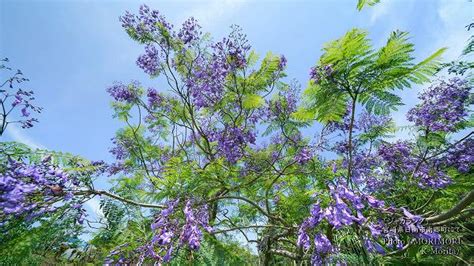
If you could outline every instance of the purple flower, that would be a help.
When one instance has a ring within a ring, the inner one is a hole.
[[[332,65],[325,65],[323,68],[324,72],[327,76],[331,76],[332,75],[334,71],[332,67]]]
[[[312,67],[310,71],[310,80],[311,80],[315,83],[319,83],[319,82],[321,78],[321,77],[319,73],[319,69],[316,67]]]
[[[323,234],[318,234],[320,233],[316,234],[314,238],[315,250],[316,252],[324,254],[332,252],[333,248],[331,243],[328,238]]]
[[[244,148],[246,145],[255,143],[255,133],[251,131],[246,131],[239,127],[232,127],[228,126],[222,130],[211,134],[210,141],[217,141],[217,149],[219,154],[227,159],[230,163],[234,163],[238,161],[244,154]]]
[[[136,62],[137,65],[146,73],[152,76],[154,76],[158,74],[160,66],[160,57],[158,49],[153,45],[150,44],[145,46],[145,54],[139,56]]]
[[[21,215],[28,212],[27,220],[29,219],[40,216],[48,212],[53,212],[56,208],[50,205],[57,199],[67,201],[71,200],[73,196],[72,191],[79,185],[74,178],[70,178],[67,174],[58,168],[50,164],[50,160],[44,159],[39,162],[34,164],[28,164],[22,161],[7,160],[8,162],[4,167],[4,172],[0,173],[0,212],[5,214],[5,219],[10,218],[10,215]],[[65,193],[66,189],[70,191]]]
[[[468,114],[467,106],[472,104],[469,97],[470,86],[468,86],[467,82],[456,77],[446,82],[442,81],[438,84],[432,86],[422,93],[419,97],[423,102],[409,111],[407,116],[408,120],[414,122],[416,126],[420,126],[428,128],[431,131],[455,132],[457,126]]]
[[[367,250],[368,251],[373,253],[376,252],[380,254],[385,254],[385,251],[381,245],[375,241],[371,241],[370,239],[366,238],[364,242],[365,246],[366,246]]]
[[[163,16],[156,10],[151,10],[147,5],[141,5],[139,11],[139,15],[134,15],[127,11],[124,15],[119,18],[122,23],[122,27],[124,27],[132,38],[141,40],[141,42],[148,43],[154,40],[162,44],[167,44],[167,37],[172,29],[172,25],[167,22],[164,16]]]
[[[189,44],[195,41],[200,39],[202,32],[200,31],[201,27],[193,17],[191,17],[184,22],[178,34],[178,36],[184,43],[185,44]]]
[[[116,83],[107,89],[107,90],[112,97],[113,97],[115,101],[124,102],[132,102],[137,99],[138,94],[137,96],[136,89],[140,86],[139,82],[135,81],[127,85],[125,85],[121,83]]]
[[[287,64],[287,60],[285,56],[283,54],[282,56],[281,54],[279,63],[278,68],[280,71],[284,70]]]
[[[379,224],[369,223],[367,226],[369,229],[373,237],[377,237],[381,235],[383,229],[381,225],[382,224]]]
[[[411,220],[416,223],[422,221],[422,217],[417,215],[414,215],[407,210],[407,209],[403,207],[399,208],[403,211],[403,213],[407,219]]]
[[[378,200],[374,197],[369,195],[364,196],[366,197],[367,202],[371,207],[376,208],[380,208],[384,207],[385,204],[384,201],[380,200]]]
[[[24,117],[28,117],[30,115],[30,111],[29,113],[27,107],[25,107],[21,109],[22,116]]]
[[[158,93],[156,89],[152,88],[149,88],[147,94],[148,101],[148,105],[151,109],[152,108],[159,106],[163,101],[163,97]]]
[[[310,248],[311,244],[309,236],[305,230],[304,231],[303,227],[299,227],[301,228],[298,230],[297,244],[299,247],[303,247],[306,250]]]
[[[313,153],[312,152],[309,148],[310,147],[303,147],[296,155],[294,160],[300,164],[304,164],[309,161],[313,157]]]
[[[474,164],[474,138],[470,138],[450,148],[447,155],[442,159],[442,163],[449,167],[449,166],[453,166],[457,168],[457,170],[463,173],[467,173],[471,169]]]

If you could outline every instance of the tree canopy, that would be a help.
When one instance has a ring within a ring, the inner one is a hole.
[[[196,19],[190,18],[176,28],[158,11],[142,5],[137,13],[127,12],[119,18],[125,32],[145,49],[135,62],[151,79],[155,87],[147,88],[136,80],[111,83],[107,89],[115,117],[123,124],[112,139],[113,162],[93,161],[72,154],[31,148],[17,142],[0,142],[0,265],[79,264],[255,265],[398,264],[468,264],[472,259],[472,223],[474,140],[473,122],[472,63],[468,61],[443,62],[441,56],[446,48],[441,48],[421,60],[415,60],[414,47],[407,32],[393,31],[380,49],[372,45],[365,30],[355,28],[323,46],[323,54],[311,69],[306,88],[302,92],[300,84],[286,75],[286,57],[269,52],[260,58],[241,28],[233,25],[228,35],[217,42],[202,30]],[[42,109],[33,105],[33,92],[21,88],[27,80],[19,70],[5,81],[0,89],[0,103],[3,108],[0,137],[9,123],[21,123],[26,129],[34,125],[31,111],[39,113]],[[415,84],[423,86],[418,103],[405,114],[411,126],[398,128],[391,115],[403,103],[400,94]],[[94,197],[99,198],[103,216],[91,217],[83,205]],[[109,190],[94,187],[96,178],[110,178],[112,186]],[[403,129],[413,136],[405,139],[395,137]],[[11,114],[19,110],[23,120],[11,121]],[[359,1],[358,8],[374,4],[380,1]],[[463,54],[472,53],[472,37]],[[11,71],[5,64],[0,70]]]

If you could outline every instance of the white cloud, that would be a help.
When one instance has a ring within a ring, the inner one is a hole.
[[[439,3],[438,12],[438,16],[442,24],[442,29],[437,29],[439,38],[438,41],[433,46],[440,47],[449,47],[443,57],[446,60],[454,60],[459,57],[467,42],[466,42],[471,33],[466,30],[465,26],[471,22],[472,16],[473,4],[467,1],[463,1],[441,0]]]
[[[100,203],[98,199],[94,198],[92,198],[86,202],[85,201],[85,205],[90,209],[90,211],[98,217],[104,217],[104,213],[102,211],[100,207]]]
[[[386,16],[388,13],[389,15],[389,10],[391,9],[393,1],[385,1],[372,7],[369,7],[371,10],[370,18],[370,22],[371,24],[375,24],[379,18]]]
[[[22,143],[28,146],[33,149],[46,149],[46,147],[39,143],[34,140],[27,135],[19,128],[14,124],[9,124],[6,130],[6,131],[10,138],[14,140],[15,141]]]
[[[204,28],[207,28],[217,24],[220,20],[225,19],[231,16],[239,11],[248,0],[213,0],[203,3],[199,2],[198,6],[190,10],[182,15],[181,22],[191,16],[195,17]]]

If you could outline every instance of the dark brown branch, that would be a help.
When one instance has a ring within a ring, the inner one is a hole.
[[[255,207],[259,211],[266,216],[271,219],[279,220],[279,221],[284,223],[285,221],[279,217],[274,216],[268,213],[261,207],[256,203],[244,197],[238,196],[218,196],[208,200],[208,202],[212,202],[221,199],[232,199],[241,200],[246,202],[250,204]]]
[[[296,254],[286,250],[276,249],[271,249],[270,252],[271,253],[282,256],[295,260],[300,260],[301,258]]]
[[[474,190],[471,190],[468,194],[451,209],[441,214],[434,216],[426,218],[425,221],[429,223],[434,223],[443,221],[451,218],[457,215],[464,209],[469,206],[473,201],[474,203]]]
[[[103,190],[85,190],[83,191],[77,191],[73,192],[75,196],[76,195],[96,195],[101,196],[103,195],[131,205],[147,208],[162,208],[166,207],[162,205],[149,204],[145,203],[141,203],[133,201],[111,193]]]
[[[285,227],[278,226],[272,225],[249,225],[247,226],[238,226],[236,227],[219,230],[212,232],[212,234],[219,234],[228,232],[243,229],[250,229],[255,228],[253,229],[264,228],[287,228]]]

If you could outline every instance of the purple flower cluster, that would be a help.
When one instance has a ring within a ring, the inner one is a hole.
[[[155,259],[162,260],[166,262],[170,260],[173,249],[173,245],[172,240],[178,230],[179,225],[179,221],[176,219],[171,219],[171,215],[173,214],[176,207],[179,202],[178,200],[175,200],[167,202],[167,207],[161,211],[156,220],[151,224],[151,228],[155,233],[151,241],[150,245],[147,246],[148,255]],[[165,250],[165,254],[163,258],[160,257],[159,253],[163,253]],[[161,250],[157,253],[154,247],[157,247]]]
[[[246,35],[242,33],[242,29],[236,25],[232,25],[232,31],[228,37],[217,43],[213,46],[215,54],[221,60],[226,62],[229,67],[231,71],[241,68],[245,67],[247,63],[246,54],[250,51],[251,47],[247,40]]]
[[[191,44],[195,41],[199,40],[201,38],[202,32],[200,31],[201,27],[198,23],[197,20],[192,17],[191,17],[184,22],[177,36],[182,40],[184,44]]]
[[[450,178],[443,170],[438,167],[440,161],[424,161],[420,162],[420,159],[413,156],[411,146],[408,142],[398,141],[392,144],[386,142],[379,147],[378,153],[385,162],[386,171],[403,176],[401,177],[407,179],[412,176],[418,180],[418,185],[421,187],[442,188],[446,186],[451,182]]]
[[[139,15],[134,15],[127,11],[126,14],[120,17],[120,21],[122,22],[122,26],[132,38],[142,43],[146,44],[144,54],[138,57],[136,63],[146,73],[152,76],[158,75],[161,66],[161,62],[165,60],[164,53],[160,53],[160,50],[164,50],[168,51],[171,45],[172,41],[171,39],[176,37],[176,35],[173,31],[173,26],[166,21],[165,17],[160,14],[158,10],[151,10],[147,5],[142,5],[139,10]]]
[[[333,65],[327,65],[323,66],[316,66],[311,68],[310,73],[310,80],[317,84],[318,83],[323,79],[328,78],[329,78],[334,74],[334,70],[332,66]]]
[[[376,115],[365,111],[363,112],[362,112],[358,119],[357,123],[357,128],[361,131],[365,133],[367,133],[373,130],[373,129],[386,127],[392,120],[390,116],[384,115]]]
[[[423,220],[421,216],[410,213],[407,209],[403,208],[386,207],[384,202],[370,195],[365,194],[352,191],[346,185],[340,184],[336,187],[329,185],[332,202],[325,208],[321,208],[319,202],[314,204],[310,212],[310,216],[303,221],[299,228],[298,232],[297,245],[307,251],[311,246],[311,239],[309,235],[310,231],[322,222],[327,221],[336,230],[349,226],[355,223],[360,227],[365,229],[371,234],[364,237],[364,244],[369,252],[373,252],[385,254],[385,249],[378,243],[376,239],[385,240],[388,248],[395,248],[402,249],[403,243],[400,239],[399,233],[405,232],[413,237],[423,239],[439,239],[440,235],[437,232],[424,228],[422,224]],[[311,259],[321,264],[330,253],[335,251],[335,249],[325,235],[318,233],[314,235],[314,252]],[[397,211],[399,219],[394,220],[389,224],[385,224],[380,217],[376,222],[371,221],[362,214],[362,210],[367,211],[371,210],[379,213],[379,215],[385,214],[392,218]]]
[[[119,136],[111,139],[114,146],[108,150],[115,158],[116,162],[107,165],[106,170],[109,174],[109,175],[113,175],[122,172],[128,172],[130,168],[126,166],[125,162],[130,155],[129,149],[133,146],[133,142],[129,139]]]
[[[227,159],[228,162],[233,163],[237,162],[244,154],[244,150],[245,146],[249,143],[254,144],[256,139],[255,133],[250,130],[245,131],[243,128],[238,127],[226,126],[224,129],[211,134],[210,141],[217,141],[217,148],[218,154]]]
[[[324,257],[333,252],[334,252],[334,248],[332,244],[328,238],[323,234],[319,233],[314,236],[314,246],[315,248],[311,258],[311,264],[314,265],[323,265],[324,263]]]
[[[190,74],[186,77],[185,82],[192,95],[194,104],[198,107],[208,107],[213,106],[219,102],[223,96],[226,79],[229,73],[246,65],[246,54],[251,47],[247,44],[246,36],[241,33],[239,28],[235,27],[229,37],[225,38],[221,41],[216,43],[212,46],[213,51],[211,56],[207,57],[203,55],[197,58],[194,63]]]
[[[368,252],[374,253],[385,254],[385,250],[383,248],[379,243],[368,238],[365,238],[364,240],[364,244]]]
[[[412,154],[412,148],[409,142],[403,141],[398,141],[392,144],[388,143],[384,143],[379,147],[378,151],[378,155],[386,162],[385,167],[390,172],[394,172],[405,171],[405,169],[414,169],[416,165],[416,161],[412,157],[411,152]]]
[[[208,225],[209,218],[206,204],[199,207],[195,205],[193,200],[187,200],[183,210],[185,218],[184,224],[182,224],[176,215],[176,209],[180,200],[177,199],[166,202],[166,206],[152,223],[151,228],[154,233],[152,240],[147,244],[139,248],[137,251],[140,255],[139,261],[143,262],[144,259],[148,257],[158,262],[168,262],[170,261],[176,246],[183,246],[187,245],[190,249],[195,250],[199,249],[202,238],[202,229],[211,232],[212,228]]]
[[[109,151],[113,156],[114,154],[115,159],[119,160],[123,160],[127,158],[129,154],[128,150],[125,147],[123,142],[121,138],[120,139],[116,138],[112,138],[112,142],[115,146],[110,149]]]
[[[119,18],[123,28],[125,28],[131,37],[140,41],[144,43],[148,43],[154,40],[161,43],[165,43],[167,39],[163,39],[163,31],[171,31],[172,25],[167,22],[164,16],[161,15],[158,10],[152,10],[146,5],[142,5],[139,9],[139,14],[135,15],[127,11],[125,15],[124,15]]]
[[[283,54],[282,56],[281,54],[279,63],[278,67],[279,71],[283,71],[286,67],[287,63],[287,60],[285,56]]]
[[[311,149],[308,147],[304,147],[299,150],[295,157],[295,161],[299,163],[300,164],[304,164],[308,162],[313,157],[313,153]]]
[[[145,53],[139,56],[136,62],[137,65],[146,73],[152,76],[156,76],[159,72],[161,64],[160,61],[160,54],[158,50],[154,45],[150,44],[149,44],[145,46]]]
[[[148,106],[149,108],[153,109],[161,105],[162,102],[163,104],[164,98],[157,90],[153,88],[149,88],[147,92]]]
[[[15,123],[20,123],[22,128],[32,128],[34,123],[39,121],[35,118],[31,117],[31,112],[40,113],[43,109],[34,105],[33,102],[35,99],[33,91],[29,91],[19,88],[14,91],[14,87],[29,80],[23,77],[23,73],[18,69],[17,72],[11,77],[10,77],[5,81],[0,82],[1,86],[0,87],[0,136],[3,134],[8,124]],[[20,108],[20,117],[14,121],[8,121],[7,116],[16,108]],[[10,70],[12,69],[3,65],[0,69]],[[0,60],[0,62],[8,62],[8,58]]]
[[[79,182],[74,178],[69,177],[65,172],[51,163],[51,157],[49,156],[38,163],[28,164],[22,161],[9,160],[5,167],[5,171],[0,174],[0,214],[17,217],[27,213],[27,219],[43,215],[43,213],[52,212],[57,209],[52,205],[59,198],[65,201],[72,201],[73,195],[70,191],[78,186]]]
[[[122,83],[118,82],[108,88],[107,87],[107,92],[113,97],[115,101],[121,102],[125,102],[130,103],[136,100],[138,96],[138,88],[140,87],[140,83],[137,81],[133,81],[128,85],[126,85]]]
[[[322,220],[326,220],[330,224],[336,229],[340,229],[346,226],[352,225],[354,222],[360,225],[366,222],[367,218],[363,216],[362,211],[366,206],[380,210],[384,209],[384,202],[373,197],[373,196],[356,193],[348,188],[344,184],[340,184],[336,187],[329,185],[329,187],[333,203],[323,209],[320,207],[319,203],[314,204],[310,212],[310,216],[304,220],[299,229],[297,244],[306,249],[310,247],[310,239],[308,233],[308,231],[318,225]],[[353,212],[355,209],[355,215]]]
[[[414,122],[416,126],[420,126],[428,128],[431,131],[435,131],[454,132],[459,122],[463,121],[464,117],[468,115],[468,111],[467,106],[473,103],[469,98],[470,90],[471,88],[466,81],[456,77],[446,82],[442,81],[438,84],[432,86],[418,97],[423,101],[408,112],[407,117],[409,121]]]
[[[212,228],[208,225],[209,218],[207,204],[196,210],[193,210],[193,204],[191,200],[188,200],[183,211],[185,215],[186,222],[182,228],[182,232],[180,236],[180,242],[182,245],[187,244],[193,250],[199,249],[202,236],[201,228],[205,229],[208,232],[212,232]]]
[[[187,86],[191,92],[193,103],[198,107],[209,107],[219,102],[222,98],[224,91],[224,84],[229,71],[225,61],[214,53],[211,59],[201,57],[196,60],[195,65],[190,74],[185,81]]]
[[[466,173],[473,167],[474,163],[474,138],[469,138],[462,142],[455,145],[449,149],[448,154],[441,160],[447,165],[456,167],[459,172]]]
[[[280,90],[274,99],[270,100],[267,100],[267,109],[263,112],[265,112],[264,117],[269,120],[274,119],[285,118],[296,111],[297,107],[299,91],[299,87],[295,84],[284,90]]]

